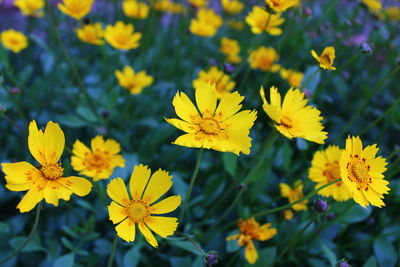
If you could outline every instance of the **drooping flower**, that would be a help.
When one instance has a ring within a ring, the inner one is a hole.
[[[322,56],[318,56],[316,52],[313,49],[311,52],[312,56],[319,62],[319,66],[323,69],[328,70],[336,70],[336,67],[333,66],[333,64],[335,57],[335,48],[331,46],[329,46],[324,49],[321,55]]]
[[[200,8],[197,13],[196,19],[192,19],[190,24],[189,29],[192,33],[201,37],[211,37],[215,35],[220,27],[222,26],[223,22],[222,17],[215,13],[214,9]]]
[[[336,146],[329,146],[324,150],[315,152],[309,171],[309,178],[318,184],[314,188],[318,188],[337,179],[341,178],[340,171],[339,163],[341,155],[343,150]],[[335,184],[327,187],[319,191],[318,190],[318,194],[326,197],[332,196],[335,200],[340,201],[345,201],[351,198],[350,193],[347,188],[341,180]]]
[[[237,0],[221,0],[221,3],[224,11],[228,13],[233,15],[238,14],[243,10],[244,6],[244,5],[241,1]]]
[[[281,77],[287,81],[291,87],[293,87],[297,88],[301,86],[301,84],[304,74],[301,72],[290,69],[286,69],[282,68],[281,67],[280,72]]]
[[[259,69],[262,71],[272,70],[276,69],[276,64],[274,64],[275,62],[279,60],[279,56],[277,52],[274,48],[270,47],[268,47],[260,46],[259,48],[252,51],[249,56],[248,61],[249,64],[252,69]]]
[[[139,32],[134,32],[134,28],[133,24],[125,24],[121,21],[117,21],[114,25],[108,25],[105,30],[104,35],[105,40],[113,47],[117,49],[125,50],[129,50],[137,48],[140,44],[139,45],[139,41],[143,35]]]
[[[136,0],[126,0],[122,2],[122,9],[124,13],[127,17],[138,19],[145,19],[148,17],[149,13],[149,6],[145,3],[140,1],[140,2]]]
[[[281,194],[283,197],[288,198],[290,204],[291,203],[296,202],[304,197],[303,192],[303,186],[302,182],[300,180],[296,181],[293,188],[292,188],[288,185],[284,183],[279,183]],[[303,210],[307,210],[307,206],[308,200],[305,200],[293,205],[291,208],[296,211]]]
[[[14,29],[11,29],[1,32],[0,36],[0,40],[2,44],[5,48],[10,50],[15,53],[19,53],[23,50],[28,47],[28,40],[27,38],[22,32],[16,31]]]
[[[224,152],[231,152],[239,155],[239,153],[250,154],[251,140],[249,136],[249,130],[252,126],[256,118],[256,111],[245,110],[237,113],[240,109],[244,97],[237,92],[224,94],[217,107],[217,97],[215,88],[215,84],[202,82],[196,85],[195,96],[198,110],[185,93],[179,92],[176,94],[172,102],[175,108],[175,112],[182,119],[167,119],[165,120],[186,133],[175,140],[174,144],[189,147],[212,149]]]
[[[59,199],[69,200],[72,193],[82,196],[87,195],[91,191],[92,185],[89,181],[83,178],[74,176],[64,177],[64,170],[59,160],[64,149],[65,141],[64,134],[58,124],[51,121],[48,122],[44,131],[38,129],[35,121],[32,121],[29,126],[28,146],[33,157],[40,163],[40,167],[36,167],[27,162],[7,163],[2,163],[2,169],[5,174],[6,184],[6,188],[12,191],[28,191],[24,196],[17,206],[21,213],[32,210],[43,198],[48,203],[58,207]]]
[[[136,165],[133,169],[129,184],[130,196],[128,194],[124,181],[120,178],[113,179],[107,186],[107,193],[112,200],[111,204],[108,206],[109,218],[114,224],[118,224],[115,228],[118,236],[127,242],[131,242],[135,240],[136,232],[136,224],[149,244],[154,247],[158,247],[158,243],[150,229],[162,237],[173,235],[178,225],[177,218],[173,217],[159,216],[173,211],[181,204],[181,197],[174,195],[158,201],[172,186],[172,178],[167,171],[159,169],[151,175],[151,171],[146,165]]]
[[[300,1],[298,0],[265,0],[267,6],[274,11],[279,12],[283,12],[290,8],[298,5]]]
[[[227,60],[228,62],[236,64],[236,63],[240,63],[241,59],[242,58],[238,55],[240,51],[240,46],[237,40],[230,39],[226,37],[223,37],[221,40],[221,45],[220,50],[223,54],[227,56]]]
[[[65,14],[77,20],[79,20],[86,16],[91,10],[94,0],[62,0],[62,3],[59,3],[58,6],[59,10]]]
[[[382,156],[376,157],[378,150],[376,144],[368,146],[363,149],[362,142],[359,137],[349,137],[346,140],[346,145],[345,150],[342,154],[339,162],[341,175],[343,181],[345,185],[350,192],[354,201],[364,207],[370,204],[379,207],[386,206],[382,200],[384,198],[383,194],[387,194],[390,190],[390,188],[386,186],[390,183],[384,179],[383,171],[385,173],[387,162]]]
[[[92,24],[87,24],[82,26],[84,27],[76,29],[76,32],[79,39],[84,42],[95,45],[104,45],[104,41],[102,40],[104,33],[104,32],[100,23],[96,23]]]
[[[227,75],[216,67],[212,67],[207,71],[201,70],[198,75],[198,78],[193,81],[193,86],[195,89],[202,86],[200,85],[205,82],[212,84],[215,84],[215,88],[218,100],[219,99],[221,99],[224,95],[229,94],[230,91],[235,87],[236,83],[232,81],[229,75]]]
[[[140,94],[143,90],[146,87],[150,86],[153,82],[154,78],[151,76],[147,75],[145,71],[141,71],[135,74],[135,70],[129,66],[125,66],[123,70],[122,71],[118,70],[115,71],[115,75],[117,79],[120,86],[129,90],[131,94]]]
[[[251,27],[251,31],[255,34],[260,34],[264,32],[264,31],[271,35],[276,36],[282,34],[282,29],[278,27],[284,23],[285,19],[281,17],[279,13],[275,14],[271,14],[262,8],[258,6],[254,6],[251,12],[247,16],[245,20],[247,24]]]
[[[240,232],[240,234],[230,236],[226,239],[227,241],[232,240],[238,240],[237,242],[240,247],[246,245],[245,254],[245,258],[250,264],[254,264],[258,258],[258,254],[254,242],[255,240],[260,241],[265,241],[270,239],[274,237],[277,233],[276,228],[271,228],[271,224],[267,223],[260,226],[258,222],[253,218],[251,218],[244,220],[241,219],[238,223],[238,225]]]
[[[291,88],[286,94],[282,103],[280,94],[275,86],[270,87],[270,103],[267,102],[265,97],[264,88],[261,86],[260,93],[263,103],[263,108],[269,117],[276,122],[275,127],[278,131],[289,139],[296,138],[302,138],[322,145],[327,137],[327,132],[323,131],[324,126],[320,123],[323,118],[320,115],[321,112],[313,106],[307,105],[308,100],[305,98],[304,93],[297,89]]]
[[[42,17],[44,14],[43,9],[45,5],[44,0],[16,0],[14,3],[15,6],[19,8],[22,14],[22,15],[27,16],[38,17]]]
[[[206,7],[208,4],[208,0],[188,0],[188,1],[192,6],[197,8]]]

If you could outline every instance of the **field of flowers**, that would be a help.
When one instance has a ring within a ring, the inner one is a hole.
[[[0,0],[0,164],[0,266],[70,267],[75,266],[196,266],[317,266],[400,267],[400,2],[396,0],[174,0]]]

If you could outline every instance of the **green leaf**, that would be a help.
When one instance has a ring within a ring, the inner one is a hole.
[[[308,67],[305,72],[301,83],[301,88],[310,90],[314,93],[319,83],[321,78],[321,74],[319,70],[319,66],[310,66],[312,67]]]
[[[360,222],[368,218],[372,211],[372,209],[371,207],[363,208],[359,205],[358,204],[354,204],[354,206],[349,209],[345,214],[342,214],[340,219],[339,220],[339,221],[347,223],[355,223]],[[337,213],[340,214],[340,213],[341,212]]]
[[[123,266],[126,267],[136,267],[139,262],[140,256],[140,250],[138,246],[134,246],[126,252],[123,258]]]
[[[378,267],[376,258],[374,257],[376,256],[370,256],[367,260],[363,265],[362,267]]]
[[[196,255],[201,256],[202,256],[202,254],[191,242],[187,241],[171,241],[170,244],[174,246],[178,247],[182,249],[190,252]]]
[[[374,252],[380,266],[391,267],[396,265],[397,259],[397,254],[395,248],[392,243],[388,242],[387,240],[382,237],[377,239],[373,242],[373,246]]]
[[[320,245],[325,254],[325,255],[327,258],[329,262],[332,267],[336,267],[335,266],[337,262],[337,259],[335,255],[330,248],[328,248],[325,244],[321,243],[320,244]]]
[[[97,119],[96,114],[93,113],[93,111],[86,107],[82,106],[79,106],[76,111],[78,115],[79,115],[84,119],[90,122],[97,122]]]
[[[71,253],[72,254],[67,254],[62,256],[55,260],[53,267],[73,267],[75,260],[75,255]]]
[[[236,177],[237,162],[238,158],[235,154],[227,152],[222,154],[224,155],[222,156],[223,160],[224,167],[227,172],[233,177]]]
[[[0,232],[7,233],[9,233],[10,229],[8,225],[8,224],[1,222],[0,223]]]
[[[31,239],[24,247],[21,251],[24,252],[47,251],[40,245],[40,242],[39,235],[36,233]],[[14,249],[17,249],[26,239],[26,237],[20,236],[12,238],[9,242],[10,244]]]
[[[76,128],[85,127],[87,124],[87,122],[75,115],[58,115],[57,117],[57,121],[61,124],[72,128]]]
[[[275,259],[277,254],[277,248],[275,247],[269,247],[258,250],[259,259],[253,264],[246,263],[246,267],[265,267],[274,266]]]

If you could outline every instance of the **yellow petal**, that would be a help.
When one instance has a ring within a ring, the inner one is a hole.
[[[85,161],[81,158],[74,156],[72,156],[71,159],[71,164],[72,168],[76,171],[81,171],[87,168],[86,167],[83,163]]]
[[[231,241],[232,240],[239,239],[240,235],[241,234],[236,234],[238,235],[233,235],[226,238],[226,241]]]
[[[258,258],[258,254],[253,242],[254,241],[249,241],[251,242],[247,243],[245,251],[245,257],[247,261],[251,264],[254,264],[257,260]]]
[[[280,191],[282,196],[285,197],[289,197],[291,194],[292,190],[289,185],[288,185],[284,183],[280,183],[279,185],[280,187]]]
[[[114,140],[112,139],[107,139],[105,142],[104,146],[104,150],[110,154],[111,155],[118,154],[121,150],[120,144]]]
[[[29,129],[28,143],[29,149],[33,157],[42,165],[46,165],[46,161],[44,149],[44,135],[42,131],[38,130],[36,122],[34,120],[30,122]]]
[[[314,58],[319,62],[320,60],[320,58],[317,53],[313,50],[311,50],[311,53]]]
[[[102,136],[97,136],[91,140],[91,147],[92,151],[96,151],[96,149],[101,150],[99,151],[104,151],[105,149],[105,145],[104,140]]]
[[[360,157],[362,153],[363,149],[362,148],[362,143],[361,139],[357,136],[358,137],[353,137],[352,140],[352,154],[354,155],[358,155]]]
[[[59,199],[69,200],[72,193],[72,191],[63,186],[56,181],[48,181],[44,191],[44,197],[46,202],[55,206],[58,206]]]
[[[353,193],[353,197],[354,201],[361,205],[364,208],[369,205],[369,202],[361,192],[357,190],[356,189]]]
[[[130,192],[133,199],[138,200],[142,198],[142,195],[144,190],[148,183],[151,174],[151,170],[146,166],[141,164],[139,165],[134,166],[133,171],[131,175],[129,186],[130,186]]]
[[[164,199],[150,207],[151,209],[151,213],[154,214],[161,214],[168,213],[175,210],[181,203],[181,198],[178,194],[178,196],[171,196],[165,199]]]
[[[270,228],[271,224],[269,223],[262,225],[258,230],[258,239],[256,240],[264,241],[270,239],[277,234],[277,229],[273,228]]]
[[[63,152],[65,144],[65,139],[63,131],[61,129],[57,123],[53,123],[52,121],[49,121],[46,126],[44,133],[43,140],[43,145],[46,161],[48,163],[52,164],[57,163]]]
[[[174,144],[188,147],[199,148],[203,146],[203,139],[198,137],[198,135],[190,133],[191,134],[185,134],[177,138],[173,143]]]
[[[6,188],[12,191],[24,191],[29,189],[37,179],[41,179],[43,174],[28,162],[18,162],[16,163],[3,163],[1,164],[3,172],[5,173],[6,184]]]
[[[74,155],[82,159],[84,159],[85,158],[87,153],[91,153],[91,150],[80,141],[78,140],[77,139],[73,145],[73,149],[72,151]]]
[[[154,236],[144,223],[139,223],[139,229],[145,238],[147,242],[151,245],[156,248],[158,247],[158,243]]]
[[[365,191],[365,189],[363,188],[361,189],[362,193],[367,200],[373,205],[379,207],[385,206],[384,202],[382,201],[381,197],[383,197],[382,195],[378,194],[372,190]]]
[[[386,186],[390,183],[388,181],[381,179],[372,179],[371,183],[369,185],[373,190],[380,194],[385,194],[389,192],[390,190],[390,188]]]
[[[69,176],[71,177],[61,178],[56,181],[59,183],[70,190],[74,193],[79,196],[84,196],[90,193],[92,187],[92,183],[86,179],[81,177],[73,176]]]
[[[229,129],[230,130],[249,130],[253,125],[257,117],[257,113],[256,111],[244,110],[232,116],[224,121],[224,123],[230,124]]]
[[[166,238],[165,237],[173,235],[176,230],[178,225],[177,218],[173,217],[172,217],[150,216],[150,220],[146,221],[146,225],[153,231],[162,237]]]
[[[39,181],[37,181],[35,185],[26,193],[17,206],[17,209],[19,209],[21,213],[30,211],[31,210],[44,198],[44,191],[47,181],[43,180],[43,182]]]
[[[128,242],[131,242],[135,240],[135,223],[134,223],[128,218],[126,219],[116,226],[117,235],[124,240]]]
[[[212,117],[215,111],[217,102],[217,98],[215,88],[215,84],[211,84],[207,82],[201,81],[197,87],[195,91],[195,95],[197,106],[204,118],[205,117]]]
[[[129,198],[127,190],[124,181],[119,177],[114,179],[107,185],[107,193],[112,200],[113,200],[122,206],[127,206],[130,199]]]
[[[185,93],[181,92],[177,92],[172,102],[173,105],[175,109],[176,114],[183,120],[187,121],[188,122],[193,122],[197,116],[199,118],[199,114],[196,108],[192,102]]]
[[[143,200],[149,203],[152,203],[156,201],[170,189],[172,185],[172,176],[170,176],[168,172],[163,170],[159,169],[152,175],[150,179],[143,195]]]
[[[219,118],[221,121],[226,119],[237,113],[241,108],[242,106],[240,103],[243,101],[244,97],[242,96],[237,92],[232,92],[234,93],[226,94],[224,95],[219,103],[215,113]]]
[[[195,133],[200,130],[200,127],[197,125],[181,120],[172,118],[173,119],[167,119],[165,118],[166,121],[177,128],[187,133]]]
[[[109,215],[109,219],[115,224],[119,223],[120,222],[126,218],[127,216],[125,209],[125,208],[117,204],[116,202],[112,201],[108,207]]]

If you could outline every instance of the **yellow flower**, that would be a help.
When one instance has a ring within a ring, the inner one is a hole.
[[[287,9],[298,5],[299,4],[299,0],[265,0],[267,6],[271,9],[277,12],[283,12],[287,10]]]
[[[120,178],[113,179],[107,186],[107,193],[112,200],[111,204],[108,206],[109,218],[114,224],[118,224],[115,228],[118,236],[127,242],[131,242],[135,240],[136,232],[136,224],[148,243],[154,247],[158,247],[157,241],[149,228],[162,237],[173,235],[178,225],[177,218],[173,217],[157,216],[174,211],[181,203],[181,196],[171,196],[160,201],[157,201],[172,187],[172,176],[166,171],[160,169],[151,175],[151,171],[147,166],[141,165],[136,165],[133,169],[129,184],[130,192],[129,197],[124,181]]]
[[[300,87],[304,74],[301,72],[296,71],[291,69],[282,69],[284,68],[280,69],[280,73],[281,77],[287,81],[291,87]]]
[[[304,197],[303,192],[303,186],[302,182],[299,180],[295,182],[293,189],[288,185],[284,183],[279,183],[281,195],[286,198],[288,198],[290,204],[291,203],[296,202]],[[296,211],[303,210],[307,210],[307,206],[308,200],[304,200],[304,201],[298,203],[292,206],[291,208]]]
[[[84,42],[95,45],[104,45],[104,41],[102,39],[104,32],[100,23],[96,23],[92,24],[87,24],[82,26],[84,27],[76,29],[76,32],[79,39]]]
[[[215,13],[214,9],[202,8],[200,8],[197,13],[197,19],[204,22],[217,28],[221,27],[223,23],[222,17],[216,13]]]
[[[400,19],[400,7],[392,6],[385,9],[385,13],[389,19],[393,22],[399,21]]]
[[[376,157],[376,154],[379,150],[376,145],[368,146],[363,149],[362,142],[359,137],[351,137],[349,136],[346,141],[346,145],[345,150],[342,154],[339,162],[342,180],[351,194],[354,200],[363,207],[365,207],[370,204],[379,207],[385,206],[383,200],[383,194],[387,194],[390,189],[386,186],[390,183],[384,179],[383,171],[385,173],[387,162],[383,157]]]
[[[292,220],[293,216],[294,215],[292,210],[291,209],[287,209],[283,211],[284,215],[283,213],[284,217],[284,219],[289,221]]]
[[[215,13],[214,9],[200,8],[197,13],[197,15],[196,19],[192,19],[190,24],[189,29],[192,33],[201,37],[211,37],[215,35],[220,27],[222,26],[223,22],[222,17]]]
[[[269,117],[276,122],[275,128],[282,134],[288,138],[302,138],[322,145],[327,137],[327,132],[323,131],[324,126],[320,123],[323,118],[320,115],[320,111],[314,107],[307,105],[308,100],[304,98],[304,93],[297,89],[291,88],[286,94],[282,104],[280,95],[276,87],[272,86],[270,89],[270,103],[267,102],[265,97],[264,88],[261,86],[260,93],[263,103],[263,108]]]
[[[275,63],[278,59],[279,61],[279,56],[275,49],[270,47],[268,47],[260,46],[259,48],[251,52],[249,56],[248,61],[249,64],[252,69],[259,69],[262,71],[272,70],[275,66],[274,62]]]
[[[322,56],[318,56],[316,52],[313,49],[311,52],[312,56],[319,62],[319,66],[323,69],[328,70],[335,70],[337,69],[333,66],[333,62],[335,58],[335,48],[331,46],[329,46],[324,49],[321,55]]]
[[[149,7],[146,3],[142,2],[138,2],[137,0],[125,0],[127,1],[123,1],[122,6],[123,11],[126,16],[131,18],[140,19],[145,19],[148,17],[149,11]]]
[[[104,37],[107,42],[113,47],[117,49],[126,50],[134,49],[140,46],[139,41],[143,35],[139,32],[134,32],[134,28],[133,24],[125,24],[121,21],[117,21],[114,26],[108,25],[105,30]]]
[[[275,14],[271,14],[266,11],[262,8],[258,6],[254,6],[252,10],[247,16],[245,20],[248,25],[251,26],[251,31],[255,34],[260,34],[265,31],[271,35],[276,36],[282,34],[282,29],[279,28],[280,25],[284,23],[285,19],[280,17],[279,13]]]
[[[235,15],[233,14],[238,14],[243,10],[244,6],[244,4],[238,0],[221,0],[221,3],[224,11],[230,14]]]
[[[320,151],[315,152],[309,171],[309,178],[318,184],[314,188],[318,188],[337,179],[341,178],[340,171],[339,163],[341,155],[343,150],[336,146],[328,146],[326,150]],[[326,197],[332,196],[335,200],[340,201],[345,201],[351,198],[350,193],[345,185],[340,181],[333,185],[327,187],[319,191],[318,190],[318,194]]]
[[[44,14],[43,9],[45,5],[44,0],[16,0],[14,3],[15,6],[19,8],[23,15],[25,16],[42,17]]]
[[[60,2],[58,5],[59,10],[65,14],[77,20],[79,20],[86,16],[90,11],[93,4],[94,0],[63,0],[61,4]]]
[[[13,30],[14,29],[9,29],[0,33],[0,40],[4,47],[14,52],[15,53],[19,53],[23,50],[28,47],[28,40],[26,36],[21,32]]]
[[[267,223],[260,226],[258,222],[254,218],[251,218],[244,220],[241,219],[238,223],[238,225],[240,232],[240,234],[230,236],[226,239],[227,241],[232,240],[237,240],[239,246],[243,246],[246,245],[245,254],[245,258],[250,264],[254,264],[258,258],[258,254],[255,246],[253,241],[256,240],[260,241],[264,241],[268,240],[272,238],[277,234],[277,230],[275,228],[271,228],[271,224]]]
[[[102,179],[108,179],[112,174],[115,167],[125,167],[125,161],[123,157],[118,154],[120,151],[120,145],[115,140],[111,139],[104,140],[102,136],[97,136],[91,140],[91,150],[78,140],[77,139],[73,146],[73,155],[71,158],[71,164],[74,170],[80,172],[80,174],[90,177],[95,181]]]
[[[206,7],[208,3],[208,0],[188,0],[189,3],[193,6],[197,8]]]
[[[227,56],[227,61],[231,63],[240,63],[241,61],[241,57],[238,55],[240,51],[240,46],[238,42],[238,41],[224,37],[221,40],[221,45],[220,50],[223,54]]]
[[[198,77],[198,78],[193,81],[193,87],[196,88],[201,87],[201,85],[205,82],[209,83],[213,85],[215,84],[217,98],[220,99],[231,91],[235,86],[236,85],[234,81],[231,81],[230,77],[216,67],[212,66],[207,72],[203,70],[199,72]]]
[[[179,3],[172,2],[169,0],[157,0],[155,3],[154,8],[157,10],[169,13],[176,14],[185,13],[186,11],[186,7]]]
[[[28,146],[33,157],[39,162],[41,166],[36,167],[27,162],[7,163],[2,163],[2,169],[5,174],[6,184],[6,188],[12,191],[28,191],[24,196],[17,206],[20,212],[26,212],[32,210],[43,198],[48,203],[58,207],[59,199],[69,200],[72,193],[82,196],[88,195],[91,190],[92,184],[84,178],[73,176],[67,177],[63,177],[64,171],[59,160],[64,149],[65,141],[64,134],[58,124],[50,121],[47,124],[44,132],[38,129],[35,121],[32,121],[29,126]]]
[[[174,144],[189,147],[212,149],[224,152],[231,152],[239,155],[239,153],[250,154],[251,140],[249,136],[249,130],[252,126],[256,118],[256,111],[245,110],[237,113],[240,109],[244,97],[237,92],[225,94],[217,106],[217,98],[215,90],[215,85],[203,82],[197,85],[195,92],[195,96],[199,113],[194,105],[185,93],[179,92],[174,96],[173,103],[176,114],[182,119],[167,119],[165,120],[186,133],[175,140]]]
[[[123,70],[122,71],[118,70],[115,71],[115,75],[117,79],[120,86],[129,90],[131,94],[140,94],[143,90],[146,87],[150,86],[153,82],[153,80],[154,80],[152,76],[147,75],[145,71],[141,71],[135,74],[135,70],[129,66],[125,66]]]
[[[382,4],[380,0],[361,0],[369,9],[371,12],[376,13],[374,12],[379,12],[382,8]]]

